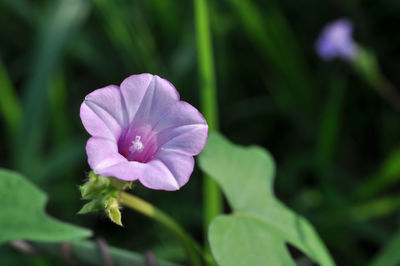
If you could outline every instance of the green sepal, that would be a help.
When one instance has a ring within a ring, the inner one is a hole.
[[[80,210],[77,214],[84,214],[99,211],[104,211],[111,221],[123,227],[121,220],[120,206],[118,198],[119,192],[129,189],[132,189],[134,183],[130,182],[124,181],[111,177],[105,177],[98,175],[93,172],[89,172],[89,180],[84,184],[80,188],[82,199],[91,201],[85,204]]]
[[[105,192],[109,187],[110,183],[110,179],[96,174],[94,172],[90,172],[89,175],[89,179],[84,185],[80,186],[80,188],[82,199],[93,199],[97,197],[99,195]]]
[[[121,215],[119,202],[117,198],[112,196],[108,196],[110,197],[105,198],[104,203],[104,207],[107,215],[110,219],[112,221],[117,224],[121,226],[123,226],[121,220]]]
[[[111,186],[116,189],[120,191],[124,191],[129,189],[129,190],[133,188],[133,182],[124,181],[114,178],[109,178]]]
[[[81,208],[77,214],[84,214],[98,211],[102,211],[104,208],[104,197],[100,196],[96,198],[87,203]]]

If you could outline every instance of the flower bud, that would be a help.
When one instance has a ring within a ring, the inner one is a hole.
[[[106,213],[110,219],[112,221],[117,224],[121,226],[123,226],[121,220],[121,214],[120,209],[119,202],[117,198],[112,196],[108,196],[104,201],[104,205]]]

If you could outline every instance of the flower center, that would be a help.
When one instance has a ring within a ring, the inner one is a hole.
[[[129,149],[129,151],[133,153],[136,152],[140,153],[141,152],[144,150],[144,146],[141,140],[141,136],[136,136],[134,141],[132,141],[132,143]]]
[[[151,160],[156,153],[159,147],[158,142],[157,136],[149,129],[144,127],[132,129],[128,132],[124,133],[118,141],[118,152],[122,155],[129,161],[134,161],[142,163],[146,163]]]

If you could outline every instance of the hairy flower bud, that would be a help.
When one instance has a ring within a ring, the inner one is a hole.
[[[121,226],[123,226],[121,220],[121,215],[119,202],[117,198],[116,197],[108,196],[104,201],[104,205],[106,213],[110,219],[112,221],[117,224]]]
[[[109,179],[96,174],[94,172],[90,172],[89,175],[89,179],[84,185],[80,186],[80,188],[82,199],[91,199],[95,198],[98,194],[102,193],[110,184],[110,180]]]
[[[119,192],[132,188],[132,182],[128,182],[120,180],[113,178],[107,178],[96,174],[90,171],[89,175],[89,179],[84,185],[80,186],[81,193],[82,195],[82,199],[86,199],[91,200],[83,206],[77,214],[85,214],[93,212],[104,212],[110,220],[119,225],[122,226],[119,199]]]

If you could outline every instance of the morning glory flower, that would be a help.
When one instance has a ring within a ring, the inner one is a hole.
[[[196,108],[180,99],[179,94],[173,85],[165,79],[149,74],[141,74],[128,77],[119,86],[111,85],[94,91],[86,96],[80,110],[80,117],[85,128],[91,136],[87,143],[86,148],[89,164],[95,173],[107,177],[114,177],[121,180],[128,181],[138,180],[145,186],[152,189],[167,190],[176,190],[187,183],[194,167],[194,156],[200,153],[206,144],[208,130],[208,126],[204,118]]]
[[[358,48],[352,37],[352,24],[350,20],[346,19],[339,19],[329,24],[324,28],[316,42],[316,49],[317,53],[322,59],[327,60],[331,60],[337,57],[343,59],[347,61],[352,61],[358,54]]]

